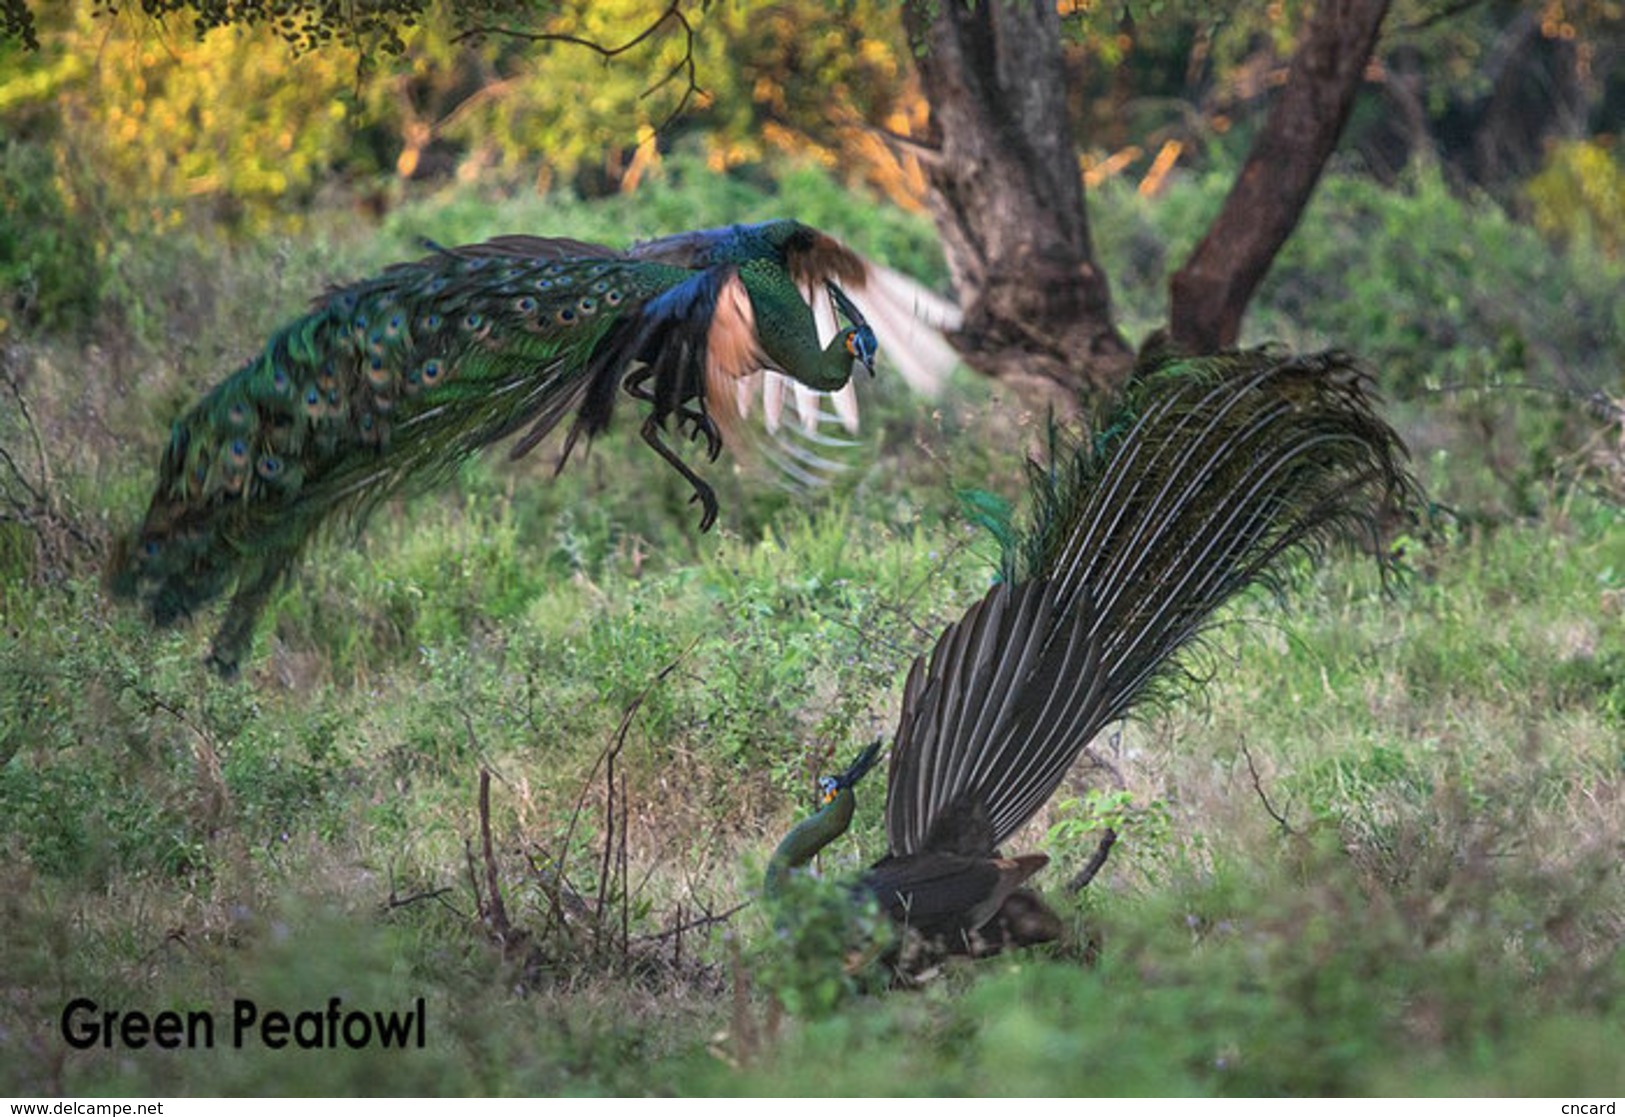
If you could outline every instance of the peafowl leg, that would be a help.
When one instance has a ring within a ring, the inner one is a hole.
[[[694,490],[690,503],[697,501],[702,502],[703,510],[699,528],[703,532],[709,530],[717,517],[719,508],[713,489],[680,459],[665,443],[661,437],[661,428],[656,414],[651,414],[646,419],[641,429],[642,436],[648,445],[658,453],[691,484]]]
[[[688,435],[690,441],[696,441],[703,435],[706,442],[707,459],[712,462],[717,459],[723,444],[719,429],[709,415],[702,410],[683,405],[677,410],[679,428],[684,421],[692,425]]]
[[[705,434],[709,460],[715,460],[721,448],[720,432],[702,407],[697,409],[680,400],[675,407],[667,407],[647,385],[654,376],[653,366],[645,364],[627,375],[623,382],[624,389],[634,398],[650,403],[654,408],[641,428],[644,440],[685,477],[695,489],[694,499],[701,500],[705,508],[700,526],[702,531],[708,530],[716,518],[718,508],[713,490],[679,459],[661,438],[660,431],[663,416],[676,413],[679,429],[684,421],[693,423],[692,439]]]
[[[678,421],[693,424],[689,436],[691,441],[697,440],[704,435],[708,460],[715,461],[719,455],[723,443],[719,429],[708,413],[702,408],[697,409],[685,404],[678,409]]]
[[[624,389],[634,398],[654,405],[657,419],[664,414],[675,414],[680,433],[684,423],[692,425],[688,435],[691,441],[697,440],[703,435],[706,441],[708,461],[716,461],[723,444],[720,430],[702,405],[697,407],[685,399],[663,412],[661,402],[647,386],[648,381],[654,377],[652,366],[644,365],[627,376],[623,383]]]

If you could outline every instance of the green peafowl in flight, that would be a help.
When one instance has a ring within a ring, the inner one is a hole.
[[[641,438],[690,484],[706,531],[719,514],[713,489],[661,439],[666,425],[704,445],[713,462],[760,382],[769,429],[779,423],[789,383],[804,427],[825,421],[821,393],[836,393],[833,414],[851,428],[857,420],[849,379],[858,365],[873,373],[878,331],[907,380],[929,392],[955,360],[940,331],[958,327],[957,307],[804,224],[783,220],[679,234],[618,250],[574,240],[514,235],[432,253],[326,294],[174,424],[148,511],[139,529],[116,544],[108,573],[114,593],[141,599],[159,626],[180,620],[235,587],[208,660],[223,675],[235,674],[269,596],[316,530],[342,513],[362,518],[381,498],[432,483],[481,448],[522,430],[510,454],[522,457],[571,416],[558,461],[561,470],[577,442],[606,430],[621,391],[648,406]]]
[[[1413,507],[1417,494],[1400,437],[1375,413],[1364,376],[1343,353],[1295,357],[1259,350],[1192,359],[1166,359],[1138,372],[1121,408],[1095,438],[1069,450],[1057,448],[1047,469],[1032,465],[1032,512],[1024,530],[1002,515],[989,522],[1003,545],[1001,578],[911,667],[891,754],[884,819],[889,851],[860,881],[899,925],[948,951],[972,953],[1055,938],[1061,923],[1025,884],[1049,859],[1043,854],[1002,857],[998,851],[1047,802],[1085,747],[1108,724],[1195,681],[1179,662],[1226,602],[1253,584],[1283,590],[1294,554],[1317,555],[1336,545],[1379,546],[1378,520],[1392,509]],[[855,786],[876,762],[878,741],[841,774],[822,781],[823,806],[784,839],[768,865],[767,893],[847,829],[855,809]]]

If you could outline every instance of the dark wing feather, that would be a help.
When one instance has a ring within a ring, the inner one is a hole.
[[[570,403],[544,411],[510,452],[513,459],[524,455],[548,435],[560,419],[574,409],[576,417],[560,456],[561,468],[580,435],[595,436],[608,426],[616,399],[628,369],[641,365],[634,377],[653,404],[657,422],[691,405],[703,412],[705,396],[704,376],[708,336],[719,293],[734,271],[724,265],[696,273],[644,302],[635,312],[619,318],[590,355],[580,393]]]
[[[998,912],[1005,899],[1048,862],[1046,855],[1028,855],[1007,859],[928,852],[922,854],[882,860],[865,873],[861,881],[896,922],[929,938],[947,938],[950,949],[958,945],[954,940],[983,926]]]

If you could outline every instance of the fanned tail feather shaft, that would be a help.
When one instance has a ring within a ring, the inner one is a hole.
[[[1137,376],[1122,407],[1094,438],[1074,447],[1057,446],[1048,466],[1032,465],[1032,515],[1024,529],[1004,524],[1003,580],[948,630],[910,672],[892,752],[886,813],[891,881],[902,873],[895,863],[944,856],[987,858],[1043,806],[1090,741],[1108,724],[1187,682],[1180,655],[1202,636],[1225,604],[1252,585],[1283,589],[1295,554],[1317,555],[1334,546],[1377,547],[1381,514],[1417,501],[1400,439],[1373,409],[1367,377],[1340,352],[1295,358],[1260,350],[1164,363]]]

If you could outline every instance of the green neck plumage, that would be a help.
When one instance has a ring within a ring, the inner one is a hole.
[[[868,326],[844,328],[833,337],[828,345],[820,349],[816,343],[816,332],[804,332],[812,320],[809,313],[806,323],[797,323],[798,330],[785,330],[774,320],[758,320],[758,333],[763,347],[775,365],[804,385],[820,391],[836,391],[846,385],[858,363],[872,371],[876,341]]]
[[[844,293],[838,296],[837,303],[852,325],[839,331],[827,346],[818,346],[818,329],[810,306],[782,266],[764,260],[742,264],[738,272],[752,304],[757,339],[774,366],[806,386],[822,391],[837,391],[848,383],[856,361],[873,373],[876,344],[874,333]],[[838,290],[830,285],[833,298]]]
[[[836,391],[845,386],[860,361],[872,373],[873,356],[876,346],[875,338],[867,326],[842,329],[819,354],[819,379],[808,379],[809,385],[823,391]],[[860,356],[866,349],[868,357]]]
[[[764,890],[769,897],[776,895],[792,870],[805,866],[826,846],[847,831],[855,812],[854,787],[873,766],[878,757],[883,741],[876,740],[859,754],[843,773],[819,780],[824,798],[820,809],[790,831],[778,846],[768,864]]]
[[[848,830],[855,811],[855,794],[849,786],[837,790],[825,805],[813,815],[796,826],[779,844],[768,864],[765,881],[765,893],[770,897],[776,895],[792,870],[805,866],[826,846]]]

